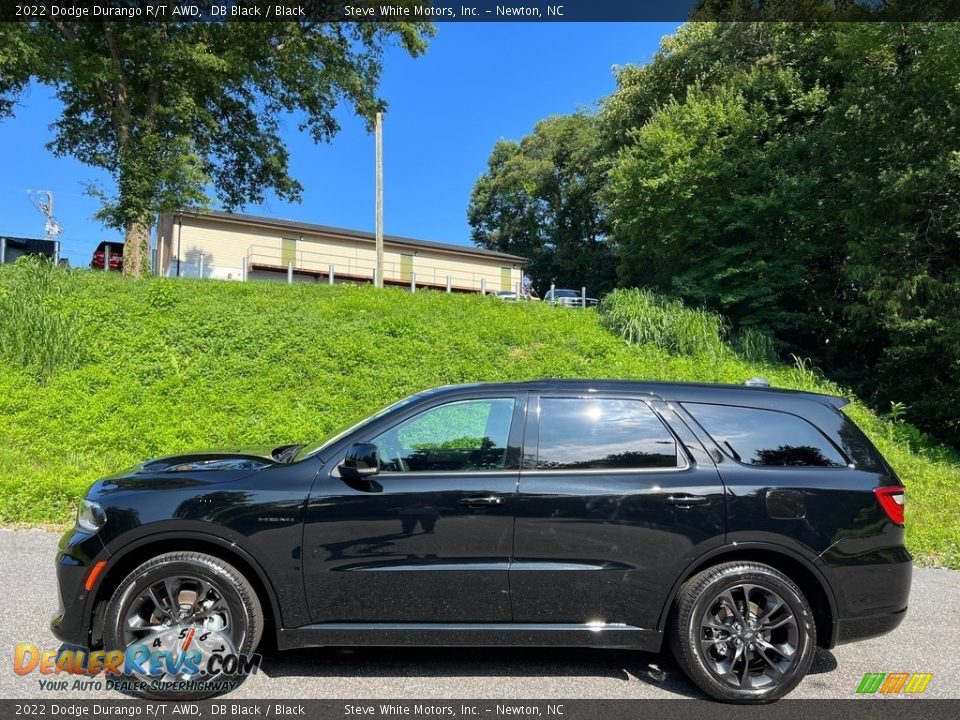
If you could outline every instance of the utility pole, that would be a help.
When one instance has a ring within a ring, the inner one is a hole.
[[[54,196],[52,191],[42,190],[40,191],[28,191],[28,195],[35,206],[45,219],[44,230],[46,240],[52,242],[62,233],[62,227],[53,215]]]
[[[378,112],[376,116],[376,286],[382,288],[384,284],[383,279],[384,254],[383,243],[383,176],[382,153],[382,113]]]

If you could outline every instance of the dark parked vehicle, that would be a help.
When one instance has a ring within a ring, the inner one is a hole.
[[[112,271],[122,271],[123,267],[123,261],[124,243],[120,241],[102,241],[98,245],[93,254],[90,267],[93,269],[104,269],[107,253],[109,247],[109,269]]]
[[[315,445],[192,454],[155,459],[93,484],[82,504],[76,527],[62,538],[56,563],[62,607],[51,626],[61,640],[90,647],[123,648],[168,629],[215,630],[243,654],[253,652],[266,628],[279,649],[332,645],[500,645],[601,647],[659,651],[667,642],[683,670],[704,692],[723,701],[754,703],[776,700],[798,685],[810,666],[814,651],[896,629],[907,609],[912,560],[904,546],[904,488],[891,468],[844,412],[841,397],[754,387],[609,381],[539,381],[443,387],[416,394]]]

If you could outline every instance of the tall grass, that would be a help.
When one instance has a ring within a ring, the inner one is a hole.
[[[749,363],[766,364],[771,364],[779,362],[779,357],[775,340],[769,335],[754,328],[747,327],[739,330],[730,340],[730,347],[740,358]]]
[[[726,351],[724,340],[726,329],[724,319],[718,314],[708,310],[687,308],[681,301],[665,298],[645,289],[634,288],[614,290],[603,299],[598,308],[604,326],[609,330],[636,344],[650,344],[674,354],[699,356],[718,357]]]
[[[734,355],[748,363],[766,365],[779,363],[776,341],[770,336],[754,328],[742,328],[732,335],[723,316],[709,310],[689,308],[679,300],[667,298],[646,289],[633,288],[615,290],[604,298],[598,308],[603,324],[607,329],[632,343],[653,345],[672,354],[714,357]]]
[[[44,384],[58,371],[72,369],[78,366],[83,358],[78,318],[63,309],[60,299],[62,283],[67,274],[56,269],[47,258],[32,256],[25,256],[18,259],[13,268],[4,268],[0,278],[0,358],[9,364],[29,369]]]

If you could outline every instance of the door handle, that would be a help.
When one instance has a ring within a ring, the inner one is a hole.
[[[666,498],[667,503],[683,508],[688,508],[694,506],[701,506],[709,504],[710,500],[707,496],[683,494],[678,495],[671,495]]]
[[[501,504],[503,500],[501,496],[480,496],[461,498],[458,504],[470,507],[484,507],[497,506]]]

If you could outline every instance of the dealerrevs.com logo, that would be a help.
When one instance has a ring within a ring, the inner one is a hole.
[[[173,626],[147,636],[121,650],[40,650],[36,645],[28,643],[17,644],[14,655],[14,672],[22,677],[36,671],[42,676],[39,680],[41,690],[117,690],[121,692],[210,693],[222,693],[235,689],[247,675],[257,673],[262,658],[259,654],[245,655],[236,653],[232,643],[226,635],[215,630],[192,627]],[[64,675],[82,676],[71,679],[56,677]]]
[[[855,691],[859,694],[919,694],[924,692],[933,677],[933,673],[911,673],[902,672],[898,673],[866,673]]]

